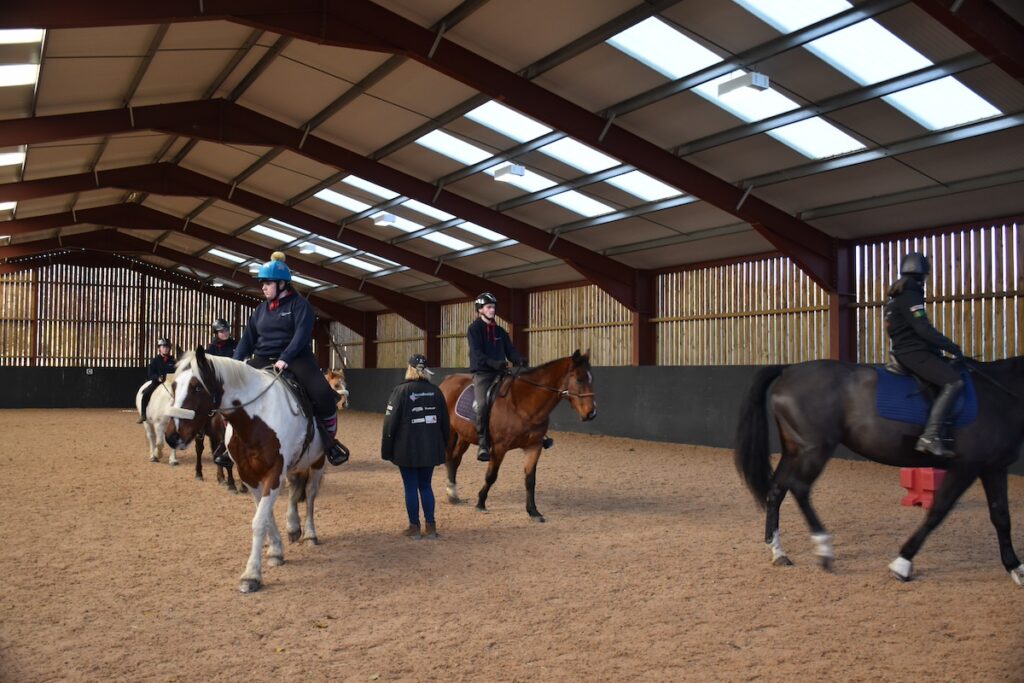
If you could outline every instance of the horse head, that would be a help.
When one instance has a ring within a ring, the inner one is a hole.
[[[219,407],[224,391],[223,383],[210,359],[205,353],[204,349],[200,346],[193,353],[185,354],[178,362],[176,369],[177,375],[173,386],[174,394],[173,403],[166,413],[171,417],[166,426],[165,439],[170,447],[181,450],[187,447],[203,429]]]
[[[340,398],[338,405],[339,410],[347,407],[349,398],[349,391],[348,391],[343,368],[339,369],[330,369],[325,374],[325,378],[334,391],[339,394]]]
[[[571,357],[571,366],[563,382],[562,389],[563,394],[583,421],[589,421],[594,419],[597,413],[589,355],[589,349],[583,354],[577,349]]]

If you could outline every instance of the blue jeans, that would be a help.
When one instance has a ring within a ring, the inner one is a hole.
[[[399,466],[403,482],[405,495],[405,501],[410,524],[419,526],[419,509],[421,501],[426,524],[434,524],[435,500],[432,490],[431,483],[434,466],[424,467],[409,467]]]

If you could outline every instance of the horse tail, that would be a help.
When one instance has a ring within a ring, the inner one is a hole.
[[[769,434],[766,403],[766,395],[770,384],[788,367],[786,365],[764,367],[756,373],[751,387],[741,409],[735,449],[735,466],[761,508],[765,507],[772,476],[772,471],[769,456]]]

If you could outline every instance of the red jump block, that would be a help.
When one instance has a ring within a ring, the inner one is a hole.
[[[900,484],[909,492],[901,499],[901,506],[921,506],[927,509],[931,508],[933,504],[935,491],[939,488],[946,474],[944,470],[932,468],[901,468],[900,475]]]

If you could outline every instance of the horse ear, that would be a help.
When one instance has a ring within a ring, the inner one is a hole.
[[[580,353],[579,348],[573,352],[572,358],[573,364],[578,366],[582,362],[583,358]]]
[[[210,364],[207,358],[205,350],[202,346],[197,346],[194,355],[198,366],[201,372],[210,370]]]

